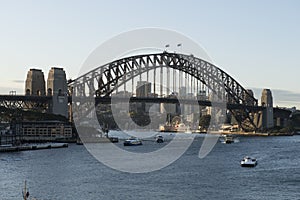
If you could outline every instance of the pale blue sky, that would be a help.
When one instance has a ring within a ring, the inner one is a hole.
[[[46,77],[51,66],[63,66],[67,72],[68,78],[74,78],[87,56],[100,44],[111,37],[125,31],[145,27],[156,27],[165,28],[177,31],[193,39],[204,47],[216,64],[235,78],[246,88],[271,88],[274,92],[276,105],[285,106],[295,105],[299,107],[300,97],[299,77],[300,73],[300,1],[227,1],[189,1],[135,0],[75,1],[31,1],[27,0],[19,1],[0,1],[0,53],[1,57],[0,62],[1,69],[0,78],[0,94],[6,94],[11,90],[17,90],[18,94],[24,94],[24,82],[28,69],[33,67],[42,69]],[[280,90],[295,92],[291,98],[278,91]]]

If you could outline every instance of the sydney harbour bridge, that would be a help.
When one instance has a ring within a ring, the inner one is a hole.
[[[245,89],[240,83],[227,73],[215,65],[195,56],[174,53],[165,52],[161,53],[138,55],[123,58],[113,61],[102,66],[95,66],[95,68],[75,79],[71,80],[65,81],[66,86],[57,86],[44,93],[33,92],[23,96],[0,95],[0,106],[7,108],[29,110],[58,114],[71,118],[72,114],[60,111],[66,109],[74,113],[85,112],[87,116],[91,107],[100,104],[110,104],[113,96],[118,96],[119,101],[128,97],[133,102],[159,104],[175,104],[182,103],[186,105],[190,105],[197,106],[201,108],[216,106],[224,104],[228,113],[233,116],[240,128],[246,131],[253,131],[259,128],[258,122],[260,115],[265,112],[267,105],[259,106],[258,101],[250,90]],[[196,112],[194,106],[189,112]],[[200,114],[201,110],[197,109]],[[58,103],[63,103],[63,106]]]

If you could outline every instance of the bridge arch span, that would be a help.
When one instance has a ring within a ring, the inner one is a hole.
[[[100,97],[108,97],[121,85],[134,78],[135,77],[160,67],[168,67],[188,74],[201,82],[205,85],[212,91],[219,96],[229,104],[242,105],[237,109],[231,109],[230,111],[244,130],[252,130],[256,128],[252,118],[251,113],[248,108],[252,106],[258,106],[258,102],[251,93],[247,90],[226,72],[214,65],[200,58],[195,57],[191,55],[164,52],[153,54],[137,55],[119,59],[96,68],[72,81],[69,85],[73,97],[87,97],[91,98]],[[243,122],[247,121],[247,125],[243,127]]]
[[[141,74],[156,68],[165,67],[169,67],[183,72],[189,74],[203,83],[215,92],[218,93],[218,88],[224,87],[226,93],[227,103],[249,105],[257,106],[258,102],[253,95],[248,92],[245,88],[226,72],[214,65],[206,61],[192,55],[188,55],[163,52],[165,53],[154,54],[138,55],[120,59],[96,68],[74,80],[70,85],[73,87],[73,92],[78,96],[94,96],[105,97],[110,95],[116,88],[135,77]]]

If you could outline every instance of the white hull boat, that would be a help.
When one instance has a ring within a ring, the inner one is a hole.
[[[246,156],[241,162],[241,167],[255,167],[257,164],[257,160],[254,158],[252,158],[248,156]]]

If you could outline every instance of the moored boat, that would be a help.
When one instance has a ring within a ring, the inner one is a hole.
[[[176,132],[177,131],[175,127],[169,124],[164,124],[166,125],[162,125],[159,127],[159,131],[162,132]]]
[[[78,145],[83,145],[83,143],[80,138],[77,138],[76,143]]]
[[[111,141],[110,142],[114,143],[118,143],[119,141],[118,137],[109,137],[107,138]]]

